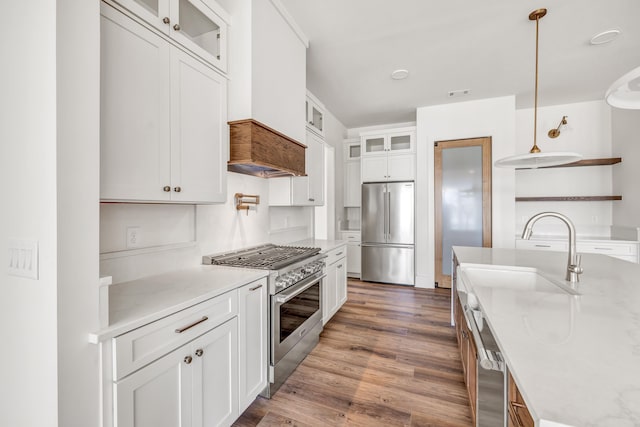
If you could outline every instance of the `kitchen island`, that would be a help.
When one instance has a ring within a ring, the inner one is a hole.
[[[469,293],[475,296],[513,377],[537,426],[640,426],[640,282],[640,265],[601,255],[583,253],[582,264],[584,270],[573,294],[558,288],[519,285],[517,281],[505,286],[504,281],[489,281],[486,276],[474,273],[474,268],[536,270],[550,281],[568,285],[564,280],[567,263],[566,253],[522,250],[453,247],[460,266],[459,280]]]

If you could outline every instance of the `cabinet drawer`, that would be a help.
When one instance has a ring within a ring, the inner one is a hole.
[[[238,307],[237,290],[234,290],[136,329],[113,339],[114,364],[113,373],[115,381],[148,364],[237,315]]]
[[[328,266],[334,263],[340,259],[345,257],[346,255],[346,246],[343,245],[328,252],[327,253],[327,258],[325,261],[327,266]]]
[[[622,255],[624,256],[637,255],[638,252],[636,243],[614,243],[608,242],[604,243],[594,242],[577,242],[577,251],[584,253],[595,253],[609,255]]]
[[[568,251],[568,243],[563,241],[557,241],[549,240],[551,241],[537,240],[520,240],[519,238],[516,242],[516,248],[519,249],[544,250],[555,251]]]
[[[360,232],[341,232],[342,239],[345,240],[350,243],[353,242],[360,242],[361,238],[361,236]]]

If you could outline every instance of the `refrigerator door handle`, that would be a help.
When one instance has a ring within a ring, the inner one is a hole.
[[[387,191],[387,195],[388,214],[386,218],[387,224],[387,241],[391,241],[391,210],[392,212],[391,203],[391,191]]]
[[[385,242],[388,241],[388,225],[389,209],[390,207],[388,201],[388,193],[385,189],[384,194],[384,236]]]

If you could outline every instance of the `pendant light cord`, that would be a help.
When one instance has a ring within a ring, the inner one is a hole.
[[[533,146],[530,151],[530,153],[538,153],[541,151],[537,145],[537,117],[538,95],[538,55],[539,37],[539,21],[540,17],[536,15],[536,32],[535,55],[535,83],[534,106],[534,142]]]

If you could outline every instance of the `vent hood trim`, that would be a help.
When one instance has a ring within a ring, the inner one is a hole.
[[[230,153],[227,167],[228,171],[251,175],[266,178],[288,176],[305,176],[305,145],[253,119],[246,119],[228,122],[230,129]]]

